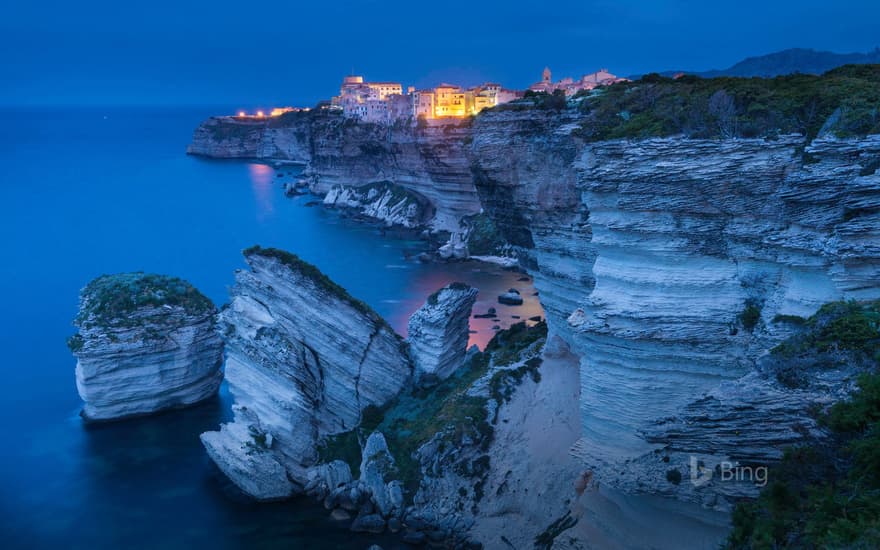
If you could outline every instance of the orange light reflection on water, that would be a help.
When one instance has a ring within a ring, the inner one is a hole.
[[[271,217],[274,213],[273,193],[272,186],[274,171],[269,165],[257,163],[249,163],[248,168],[249,174],[257,208],[257,219],[263,221]]]
[[[495,266],[473,262],[464,262],[457,264],[446,264],[443,270],[430,270],[413,279],[410,288],[402,294],[413,298],[404,300],[394,315],[388,321],[396,331],[405,336],[409,317],[422,306],[429,295],[452,282],[459,281],[466,283],[480,290],[468,324],[471,331],[468,346],[476,345],[482,350],[497,332],[493,327],[507,328],[520,321],[525,321],[530,325],[535,323],[528,318],[545,315],[543,309],[537,296],[531,279],[519,273],[503,270]],[[516,288],[521,294],[525,303],[519,306],[510,306],[499,304],[496,298],[510,288]],[[491,308],[495,308],[497,315],[493,318],[475,318],[474,315],[486,313]]]

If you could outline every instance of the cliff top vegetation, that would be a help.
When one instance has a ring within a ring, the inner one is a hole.
[[[826,130],[841,138],[880,133],[880,65],[847,65],[820,75],[795,74],[770,78],[738,78],[730,77],[704,78],[686,75],[676,79],[650,74],[635,81],[620,83],[576,95],[575,100],[586,119],[581,125],[580,135],[591,142],[623,138],[644,138],[683,135],[692,138],[771,138],[785,134],[801,134],[810,140]]]
[[[215,309],[211,301],[188,282],[179,278],[158,274],[146,274],[142,272],[109,275],[103,275],[90,282],[81,292],[81,307],[76,322],[81,325],[98,325],[105,326],[130,323],[129,315],[140,308],[168,306],[184,308],[187,314],[196,315],[208,313]]]
[[[834,368],[842,362],[858,365],[862,372],[858,379],[858,389],[847,399],[834,404],[825,412],[817,412],[819,422],[829,430],[829,438],[820,442],[788,449],[782,461],[770,474],[770,482],[762,491],[758,499],[739,503],[733,515],[733,530],[726,544],[729,549],[790,548],[880,548],[880,302],[835,302],[822,307],[813,317],[798,322],[804,327],[804,332],[794,336],[773,351],[774,355],[786,358],[807,376],[813,368]],[[809,383],[787,371],[781,382],[797,381],[796,388]]]

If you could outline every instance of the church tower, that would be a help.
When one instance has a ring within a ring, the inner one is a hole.
[[[546,83],[550,83],[551,81],[551,72],[549,68],[550,67],[545,67],[542,74],[542,82]]]

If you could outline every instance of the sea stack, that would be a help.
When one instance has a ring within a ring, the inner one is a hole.
[[[98,276],[81,291],[79,312],[74,322],[79,332],[68,339],[68,346],[77,358],[76,381],[79,394],[85,403],[81,415],[88,421],[109,421],[192,405],[216,394],[222,378],[223,345],[215,326],[216,309],[212,302],[186,281],[163,275],[135,273]]]
[[[408,328],[408,339],[417,377],[421,383],[448,378],[464,361],[469,335],[469,319],[478,291],[463,283],[455,282],[441,289],[429,296],[425,304],[410,317]]]
[[[237,271],[230,304],[220,315],[221,333],[227,345],[226,375],[234,400],[234,422],[222,425],[220,431],[203,433],[201,438],[212,460],[242,491],[260,500],[282,499],[302,491],[309,480],[309,469],[319,463],[318,446],[329,437],[357,428],[367,407],[381,407],[411,381],[412,367],[403,339],[375,312],[324,275],[318,269],[287,252],[277,249],[254,247],[243,252],[251,269]]]

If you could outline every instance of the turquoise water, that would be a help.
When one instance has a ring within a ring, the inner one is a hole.
[[[77,415],[80,404],[74,385],[74,360],[64,344],[76,312],[78,289],[101,273],[142,270],[185,277],[219,304],[225,303],[235,269],[245,267],[239,251],[251,245],[276,246],[301,255],[369,304],[403,333],[407,318],[432,291],[453,280],[464,280],[482,289],[475,311],[497,307],[502,325],[540,313],[540,307],[520,275],[477,263],[421,264],[404,258],[421,243],[346,220],[336,212],[306,205],[313,197],[284,198],[280,184],[295,178],[295,168],[277,169],[262,163],[203,160],[183,155],[194,127],[214,110],[52,110],[44,111],[0,111],[3,127],[0,133],[0,232],[3,244],[0,286],[3,291],[0,331],[3,353],[0,417],[0,539],[4,547],[139,548],[181,548],[209,544],[216,548],[364,548],[376,541],[386,549],[398,546],[393,538],[355,536],[329,520],[321,508],[306,500],[260,505],[243,498],[213,469],[197,438],[229,417],[230,399],[224,388],[219,398],[192,409],[97,427],[85,427]],[[519,309],[495,304],[495,296],[511,285],[522,289],[528,303]],[[482,344],[492,335],[493,320],[474,320],[472,343]]]

